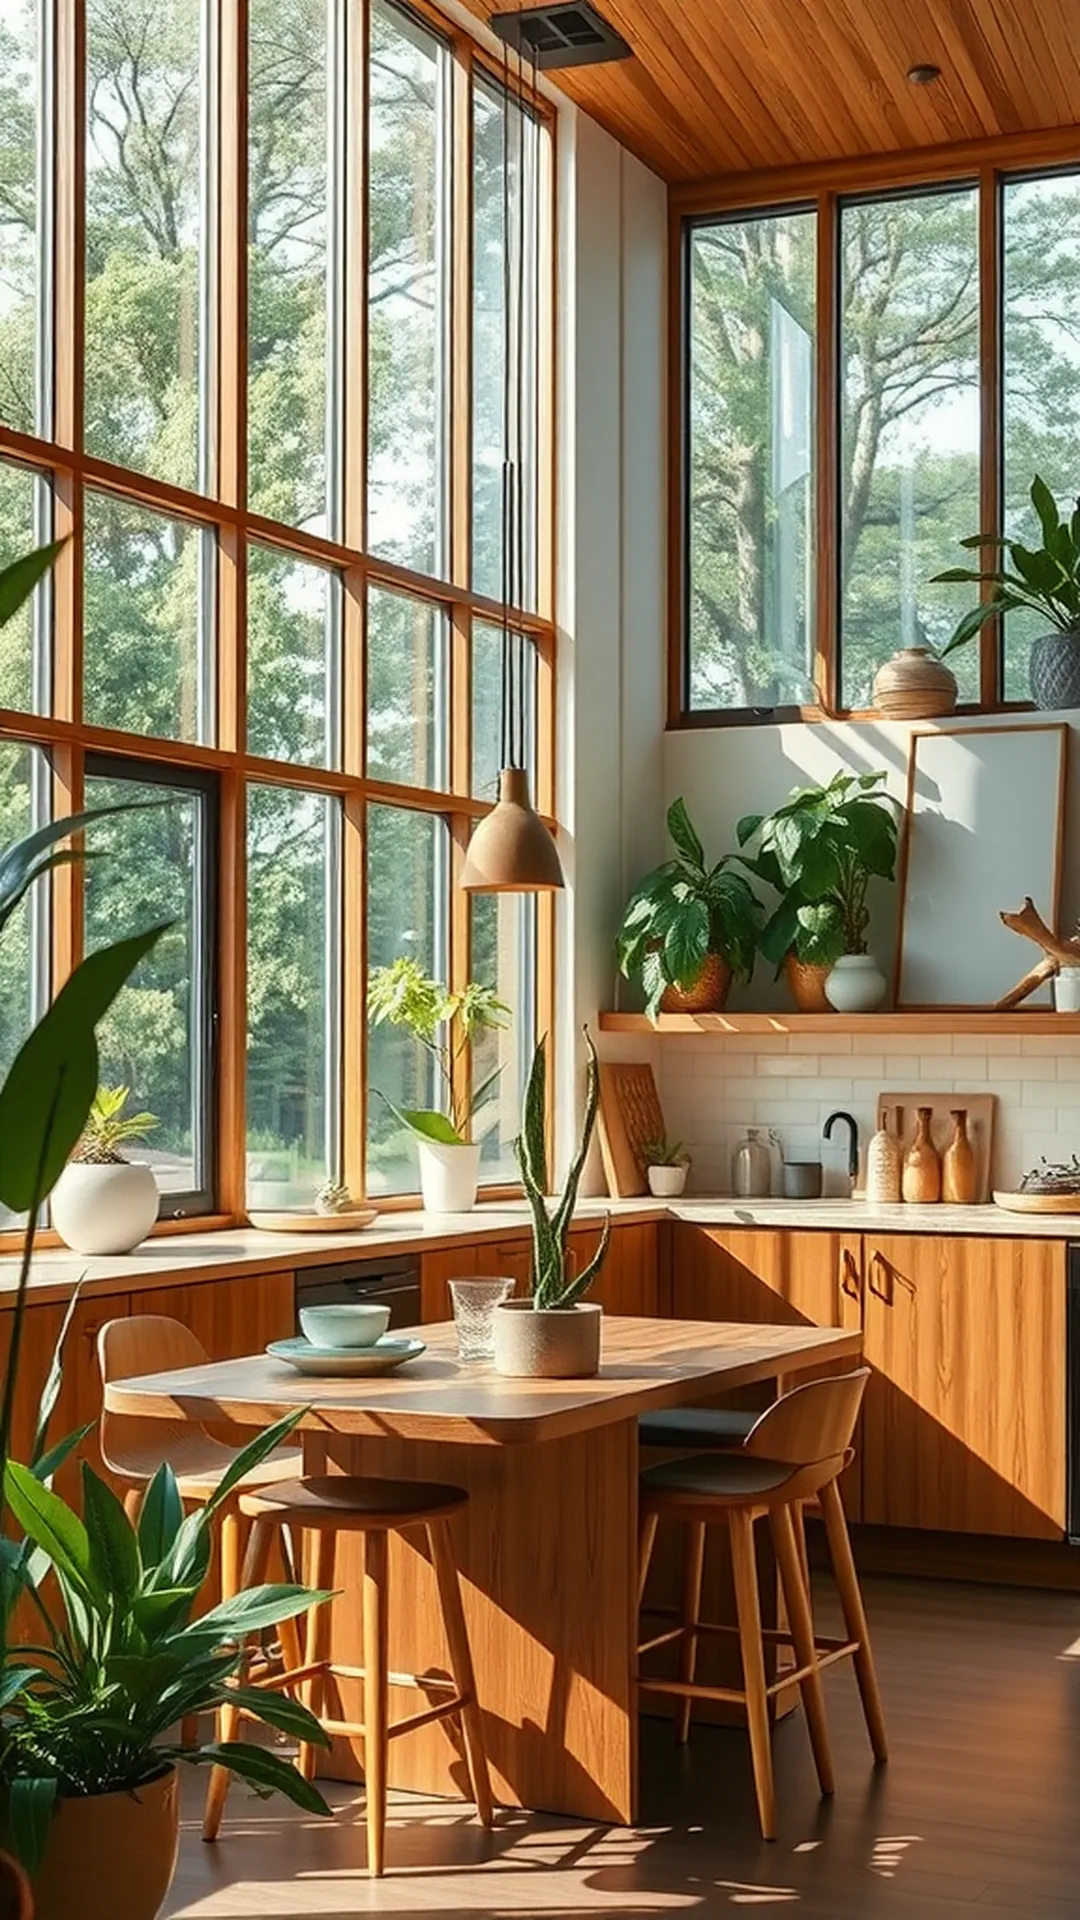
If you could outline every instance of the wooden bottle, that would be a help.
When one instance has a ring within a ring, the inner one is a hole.
[[[879,1127],[870,1142],[867,1153],[866,1188],[866,1200],[868,1204],[886,1205],[898,1203],[901,1198],[901,1150],[899,1140],[890,1130],[887,1111],[883,1108],[879,1116]]]
[[[942,1160],[942,1200],[948,1204],[967,1205],[974,1204],[977,1196],[977,1175],[975,1151],[967,1132],[967,1109],[952,1110],[953,1134]]]
[[[916,1131],[911,1145],[904,1156],[902,1178],[902,1197],[905,1202],[925,1205],[939,1202],[941,1197],[942,1175],[941,1158],[932,1141],[930,1129],[932,1111],[931,1107],[919,1107],[916,1113]]]

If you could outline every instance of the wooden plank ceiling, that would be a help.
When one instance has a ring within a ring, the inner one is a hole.
[[[566,71],[550,76],[571,98],[663,177],[673,182],[1080,124],[1080,0],[596,0],[599,9],[635,49],[632,61]],[[920,62],[937,65],[942,77],[928,87],[911,84],[907,70]],[[483,19],[513,0],[466,0]]]

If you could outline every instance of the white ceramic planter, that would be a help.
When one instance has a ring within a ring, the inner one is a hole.
[[[494,1308],[494,1366],[504,1376],[519,1378],[586,1378],[599,1372],[602,1310],[598,1304],[585,1301],[567,1308],[536,1310],[529,1299],[505,1301]]]
[[[61,1174],[51,1196],[52,1223],[66,1244],[76,1252],[94,1255],[127,1253],[144,1241],[157,1219],[159,1194],[150,1165],[136,1161],[105,1164],[70,1162]]]
[[[684,1191],[689,1170],[685,1164],[648,1166],[647,1177],[650,1191],[654,1197],[666,1198],[679,1197]]]
[[[479,1144],[449,1145],[417,1139],[424,1210],[441,1214],[470,1212],[475,1205],[479,1175],[481,1149]]]
[[[1062,967],[1054,978],[1053,986],[1054,1009],[1059,1012],[1080,1012],[1080,968],[1072,967]]]
[[[831,1006],[840,1013],[870,1012],[879,1007],[886,994],[887,982],[873,955],[846,955],[838,960],[828,974],[825,984],[825,995]]]

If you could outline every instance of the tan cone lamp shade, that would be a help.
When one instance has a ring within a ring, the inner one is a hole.
[[[499,799],[493,810],[478,823],[469,842],[460,883],[464,889],[473,892],[555,891],[564,887],[563,872],[553,837],[530,803],[527,772],[521,768],[505,767],[500,774]]]

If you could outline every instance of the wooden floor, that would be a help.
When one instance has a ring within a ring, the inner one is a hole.
[[[839,1789],[831,1805],[817,1798],[804,1725],[788,1719],[776,1737],[781,1838],[769,1847],[757,1838],[744,1735],[707,1727],[680,1753],[662,1721],[645,1722],[642,1825],[633,1832],[505,1813],[487,1836],[456,1806],[398,1796],[391,1807],[387,1879],[376,1885],[362,1877],[363,1838],[353,1797],[340,1788],[333,1827],[233,1791],[221,1842],[209,1849],[198,1839],[199,1781],[189,1779],[180,1869],[165,1915],[172,1920],[322,1920],[346,1914],[488,1916],[490,1920],[581,1920],[600,1911],[638,1916],[715,1915],[746,1908],[765,1913],[785,1906],[822,1920],[1076,1920],[1080,1905],[1080,1599],[1069,1595],[894,1580],[865,1582],[894,1751],[887,1769],[873,1773],[851,1678],[840,1670],[826,1681]]]

